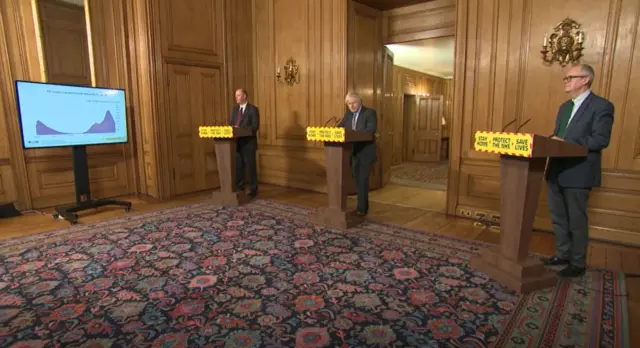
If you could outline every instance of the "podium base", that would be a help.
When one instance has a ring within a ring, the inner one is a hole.
[[[341,229],[349,229],[358,225],[364,221],[364,217],[361,217],[349,212],[346,212],[336,209],[324,207],[322,208],[318,208],[316,212],[310,217],[310,221],[315,224],[330,227]]]
[[[212,199],[214,204],[224,206],[239,206],[244,204],[248,202],[249,198],[245,192],[214,192],[212,195]]]
[[[496,280],[503,285],[519,293],[525,293],[556,286],[558,279],[556,274],[546,269],[540,261],[533,257],[529,257],[521,262],[516,262],[500,254],[496,247],[485,249],[480,256],[473,256],[469,262],[470,267],[487,275]]]

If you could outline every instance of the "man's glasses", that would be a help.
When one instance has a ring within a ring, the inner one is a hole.
[[[569,75],[564,77],[563,76],[563,81],[566,82],[570,82],[572,79],[577,78],[584,78],[588,76],[582,75]]]

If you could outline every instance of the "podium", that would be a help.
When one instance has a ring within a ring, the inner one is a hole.
[[[353,180],[350,168],[350,155],[353,142],[372,141],[374,137],[373,133],[349,130],[341,127],[308,127],[306,131],[307,141],[320,141],[324,143],[325,162],[326,168],[328,205],[317,210],[311,217],[311,223],[342,229],[348,229],[361,223],[364,218],[348,211],[346,206],[348,191],[347,180]]]
[[[499,246],[485,249],[479,256],[473,256],[470,261],[471,267],[486,274],[519,293],[524,293],[553,286],[557,283],[556,273],[548,271],[537,258],[528,255],[534,220],[536,213],[541,186],[544,176],[547,158],[558,157],[582,157],[587,155],[588,149],[582,146],[552,139],[548,137],[528,133],[482,132],[475,133],[475,150],[500,154],[500,173],[501,177],[500,228],[501,233]]]
[[[238,138],[244,137],[253,135],[249,130],[242,128],[227,126],[203,126],[199,127],[199,138],[205,138],[214,139],[214,143],[220,183],[220,192],[213,192],[212,197],[215,204],[225,206],[238,206],[250,201],[244,191],[240,192],[237,191],[235,182],[236,176],[236,147]]]

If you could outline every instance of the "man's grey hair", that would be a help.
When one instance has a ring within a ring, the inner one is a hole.
[[[591,87],[595,77],[595,73],[593,67],[588,64],[579,64],[578,66],[580,67],[583,72],[583,73],[587,75],[589,79],[588,84],[589,87]]]
[[[352,91],[348,93],[345,98],[345,103],[348,103],[349,99],[355,99],[361,102],[362,102],[362,100],[360,96],[357,92],[353,91]]]

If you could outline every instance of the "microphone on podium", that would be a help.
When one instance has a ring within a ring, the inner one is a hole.
[[[331,117],[330,119],[325,122],[324,127],[326,127],[329,123],[329,122],[337,120],[334,118],[336,117]],[[334,125],[336,124],[335,122]]]
[[[520,129],[522,129],[530,120],[531,122],[531,118],[527,120],[518,127],[515,132],[517,133]]]
[[[325,128],[331,121],[334,121],[333,125],[334,127],[338,125],[342,120],[344,117],[338,120],[336,117],[331,117],[324,125]]]
[[[516,122],[517,118],[513,120],[508,123],[503,127],[502,132],[505,132],[506,128],[512,124]]]

